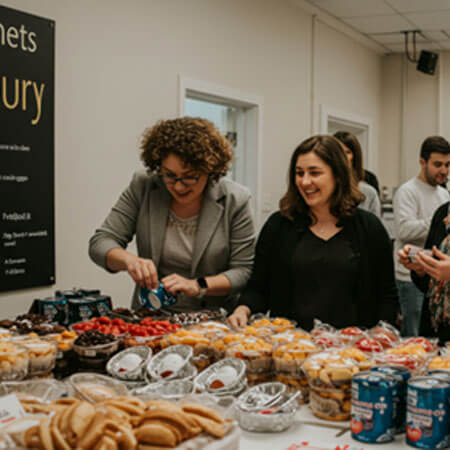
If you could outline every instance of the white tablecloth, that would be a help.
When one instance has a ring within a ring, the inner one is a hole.
[[[325,449],[334,449],[339,445],[342,449],[347,444],[350,446],[344,450],[356,450],[372,448],[378,448],[381,450],[388,450],[413,449],[413,447],[407,446],[405,440],[405,433],[397,435],[395,441],[383,444],[366,444],[352,439],[349,427],[349,422],[330,422],[316,418],[311,412],[308,406],[303,405],[297,413],[294,424],[286,431],[278,433],[254,433],[241,430],[240,450],[286,450],[290,448],[297,450],[301,450],[307,442],[310,448]],[[340,437],[335,436],[344,428],[349,430]],[[311,422],[325,426],[310,425]],[[300,447],[294,447],[295,444]]]

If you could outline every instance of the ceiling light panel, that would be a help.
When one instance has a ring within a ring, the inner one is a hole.
[[[409,13],[404,15],[411,21],[416,24],[419,29],[426,30],[434,30],[439,31],[444,29],[448,29],[450,22],[450,9],[446,10],[437,12]],[[450,6],[450,1],[448,3]]]
[[[416,46],[416,52],[418,57],[420,52],[420,51],[425,50],[435,51],[440,49],[441,47],[436,44],[430,43],[418,43]],[[405,51],[405,45],[403,44],[383,44],[384,46],[388,48],[392,51],[395,52],[404,53]],[[413,55],[413,47],[410,42],[409,47],[409,53],[412,57]]]
[[[370,16],[368,15],[386,15],[393,14],[396,12],[382,0],[310,0],[310,3],[325,10],[332,15],[339,17]]]
[[[385,0],[385,3],[389,4],[399,12],[413,12],[434,11],[450,9],[450,4],[449,0]]]
[[[443,32],[441,31],[422,31],[423,35],[429,40],[434,41],[442,41],[450,39],[448,38],[450,37]]]
[[[365,34],[378,33],[395,32],[399,32],[403,30],[410,30],[416,27],[400,15],[389,15],[387,16],[356,17],[350,18],[341,18],[344,22]]]
[[[405,37],[403,33],[398,32],[398,33],[375,34],[369,34],[368,36],[372,39],[378,42],[383,44],[387,44],[404,43],[405,41]],[[416,42],[426,42],[426,39],[418,34],[416,36]],[[412,41],[412,36],[410,34],[409,41]]]

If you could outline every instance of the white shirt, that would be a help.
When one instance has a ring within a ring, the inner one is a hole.
[[[394,257],[395,265],[396,279],[403,281],[411,281],[410,271],[398,262],[397,252],[406,244],[414,245],[420,247],[424,246],[433,215],[437,208],[446,202],[450,200],[450,195],[448,191],[440,186],[432,186],[415,177],[400,186],[395,195],[393,201],[393,205],[396,236]]]

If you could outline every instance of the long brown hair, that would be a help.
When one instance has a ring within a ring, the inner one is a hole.
[[[301,195],[295,183],[296,173],[296,165],[298,156],[313,152],[331,168],[336,183],[335,188],[330,200],[330,213],[338,219],[352,214],[355,209],[364,198],[355,181],[351,173],[347,158],[338,140],[332,136],[326,135],[318,135],[309,138],[302,142],[295,150],[291,158],[288,174],[288,187],[287,191],[280,201],[279,206],[281,214],[289,219],[293,220],[295,214],[310,214],[314,222],[317,219],[312,215],[309,207]]]
[[[334,134],[334,137],[338,139],[343,144],[351,151],[353,156],[352,161],[352,166],[354,174],[356,178],[357,182],[364,180],[364,172],[362,158],[362,152],[360,144],[357,138],[352,133],[344,131],[339,131]]]

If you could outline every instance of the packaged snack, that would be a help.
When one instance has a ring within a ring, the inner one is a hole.
[[[345,347],[337,351],[339,354],[346,358],[350,358],[354,360],[358,363],[358,366],[361,371],[368,370],[374,365],[373,359],[367,354],[357,348],[353,347]]]
[[[319,319],[314,319],[314,325],[310,333],[314,337],[320,336],[324,333],[329,333],[334,334],[338,331],[331,325],[326,323],[321,322]]]
[[[338,334],[341,341],[345,344],[350,344],[354,342],[360,338],[364,336],[365,332],[360,328],[354,326],[350,326],[342,329],[338,331]]]
[[[28,371],[28,376],[35,376],[49,374],[55,366],[57,349],[55,343],[41,339],[32,339],[23,337],[22,339],[15,339],[14,342],[24,346],[28,349],[29,364]]]
[[[312,340],[312,336],[307,332],[300,328],[296,328],[296,329],[274,334],[270,338],[270,342],[275,346],[286,344],[293,342],[297,340]]]
[[[310,394],[310,403],[313,414],[321,418],[328,420],[347,420],[350,418],[351,404],[351,388],[352,376],[360,371],[358,364],[355,360],[342,356],[337,349],[332,351],[326,351],[314,354],[308,357],[303,366],[303,368],[308,378],[309,385],[311,389]]]
[[[400,340],[400,334],[398,330],[394,327],[388,323],[383,321],[379,321],[377,325],[373,328],[368,331],[368,333],[372,338],[376,340],[382,344],[383,348],[390,348],[397,344]]]
[[[194,354],[191,362],[195,365],[198,370],[200,371],[207,367],[211,364],[213,355],[212,350],[211,341],[201,333],[194,331],[182,329],[166,336],[161,340],[161,347],[166,348],[172,345],[188,345],[192,347]]]
[[[0,381],[22,380],[28,375],[29,358],[28,349],[25,347],[5,340],[0,342]]]
[[[337,333],[329,332],[324,332],[319,334],[313,335],[313,339],[314,343],[324,349],[335,348],[342,347],[344,344],[340,337]]]
[[[279,317],[275,318],[269,318],[265,317],[263,318],[254,320],[249,324],[255,328],[269,328],[273,330],[273,332],[278,333],[289,330],[294,329],[296,325],[295,321]]]
[[[232,357],[242,359],[245,363],[247,367],[247,378],[249,385],[251,385],[269,380],[272,375],[272,352],[273,346],[265,341],[255,338],[248,337],[245,341],[236,343],[233,345],[227,348],[225,353],[227,357]]]
[[[291,391],[295,391],[299,390],[302,394],[299,398],[306,403],[309,399],[309,390],[308,381],[303,371],[302,367],[305,360],[309,355],[320,349],[309,340],[299,340],[279,346],[274,350],[273,355],[275,374],[275,380],[286,384]]]

